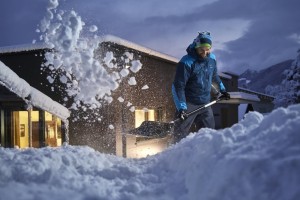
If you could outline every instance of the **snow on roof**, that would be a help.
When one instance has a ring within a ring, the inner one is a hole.
[[[29,85],[26,81],[21,78],[14,72],[0,61],[0,78],[1,84],[5,86],[8,89],[23,99],[27,102],[30,101],[30,103],[34,106],[47,111],[59,117],[63,120],[66,120],[70,115],[70,114],[69,110],[60,104],[54,101],[50,98],[41,92],[34,88]]]
[[[232,79],[232,76],[229,75],[224,73],[225,72],[218,72],[218,75],[224,78],[228,79]]]
[[[233,99],[241,99],[246,100],[255,101],[259,102],[260,100],[258,96],[257,95],[241,92],[228,92],[230,93],[230,97]]]
[[[272,98],[276,98],[273,96],[269,95],[255,91],[240,87],[238,87],[239,90],[243,90],[246,91],[260,95],[267,96]]]
[[[124,39],[111,35],[106,35],[99,41],[104,42],[111,42],[127,47],[134,49],[147,54],[161,58],[172,62],[178,63],[179,61],[180,60],[176,58],[166,54],[161,53],[152,49],[145,47],[142,46]]]
[[[152,49],[145,47],[142,46],[127,40],[111,35],[104,35],[103,37],[99,37],[99,42],[111,42],[130,48],[134,49],[147,54],[161,58],[176,63],[180,60],[176,58],[166,54],[161,53]],[[36,43],[34,44],[27,44],[11,46],[0,47],[0,53],[7,53],[18,52],[34,50],[41,49],[50,48],[44,43]]]
[[[99,37],[99,42],[112,42],[117,44],[123,46],[142,52],[146,54],[160,58],[174,63],[178,63],[180,60],[177,58],[171,56],[154,50],[140,45],[132,42],[113,35],[107,34],[109,35],[104,35],[103,37]],[[14,46],[0,47],[0,54],[3,53],[9,53],[27,51],[35,50],[40,49],[45,49],[50,47],[45,44],[46,43],[37,43],[33,44],[27,44]],[[229,79],[233,78],[229,75],[221,72],[218,72],[219,76],[225,78]]]
[[[233,72],[229,70],[225,71],[227,72],[223,72],[226,74],[235,76],[239,76],[240,75],[235,72]]]
[[[0,54],[3,53],[12,53],[17,52],[30,51],[34,50],[43,49],[50,48],[44,43],[36,43],[34,44],[27,44],[11,46],[0,47]]]

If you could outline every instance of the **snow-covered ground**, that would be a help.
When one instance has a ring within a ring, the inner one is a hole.
[[[166,200],[170,199],[195,200],[232,200],[236,199],[251,200],[296,200],[300,198],[300,104],[285,108],[280,108],[265,116],[255,112],[247,114],[245,119],[229,128],[221,130],[202,129],[197,133],[193,133],[179,143],[159,154],[142,159],[127,159],[100,153],[88,147],[67,145],[57,148],[48,147],[39,149],[30,148],[26,149],[10,149],[0,148],[0,199],[11,200],[17,199],[21,200],[30,199],[48,200],[59,199],[85,200],[106,199],[110,200],[119,199],[159,199]]]

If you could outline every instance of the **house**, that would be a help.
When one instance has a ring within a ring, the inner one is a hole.
[[[142,157],[156,153],[167,147],[169,143],[167,138],[155,138],[129,134],[130,131],[139,127],[143,121],[155,121],[161,123],[168,123],[174,119],[174,115],[175,107],[172,100],[171,87],[173,80],[178,59],[120,38],[108,35],[102,38],[99,42],[99,47],[95,52],[95,56],[100,60],[104,58],[107,52],[113,52],[115,57],[121,58],[127,53],[131,54],[134,60],[138,60],[142,63],[142,67],[139,72],[135,74],[136,85],[127,84],[129,77],[124,77],[124,80],[116,90],[112,92],[113,101],[96,110],[90,110],[84,111],[72,110],[69,120],[69,140],[71,145],[88,145],[95,149],[105,153],[109,153],[127,157]],[[68,107],[72,105],[72,100],[66,102],[63,97],[64,95],[63,86],[58,83],[54,85],[50,85],[47,80],[47,73],[40,71],[41,64],[45,62],[44,53],[50,50],[43,46],[30,45],[32,46],[12,47],[7,47],[0,49],[0,60],[8,66],[16,73],[30,84],[56,101]],[[232,99],[228,101],[222,101],[213,106],[217,129],[228,127],[238,122],[239,118],[239,104],[251,104],[261,101],[255,93],[250,93],[238,90],[238,76],[232,73],[219,73],[219,74],[227,90],[231,93]],[[95,114],[95,112],[99,113],[104,117],[100,120],[88,120],[83,116],[87,113]],[[117,101],[118,97],[124,101]],[[121,65],[121,67],[126,67],[126,65]],[[147,89],[142,89],[146,86]]]
[[[259,101],[254,102],[250,103],[240,104],[239,109],[239,119],[241,119],[245,113],[249,112],[250,111],[257,111],[263,114],[269,113],[270,112],[274,109],[274,105],[273,102],[275,99],[275,97],[273,96],[258,92],[247,89],[246,88],[238,87],[238,91],[243,93],[246,94],[255,95],[258,97]]]
[[[18,147],[22,148],[31,147],[41,147],[50,146],[54,147],[61,146],[63,142],[68,141],[68,129],[67,129],[69,113],[68,109],[64,107],[28,84],[25,80],[21,79],[18,75],[0,61],[0,135],[1,133],[0,141],[1,147]]]

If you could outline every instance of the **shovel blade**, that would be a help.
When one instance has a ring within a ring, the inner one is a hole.
[[[133,129],[129,131],[129,134],[139,135],[149,137],[159,137],[157,138],[165,137],[169,134],[172,134],[173,132],[174,127],[174,123],[170,123],[153,121],[145,121],[137,128]]]

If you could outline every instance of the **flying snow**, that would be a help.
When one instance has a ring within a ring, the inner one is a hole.
[[[140,89],[145,90],[149,89],[149,86],[147,85],[145,85]]]
[[[92,109],[101,107],[101,100],[105,99],[108,103],[112,102],[111,92],[117,89],[123,77],[129,76],[130,72],[136,73],[142,68],[142,63],[138,60],[134,60],[134,54],[126,51],[123,56],[126,57],[126,64],[120,64],[116,63],[116,58],[112,52],[106,52],[105,57],[99,60],[94,52],[100,47],[98,45],[101,40],[96,34],[92,37],[86,38],[82,36],[85,30],[85,23],[81,18],[74,10],[70,11],[63,11],[58,8],[59,5],[58,0],[51,0],[47,8],[47,13],[40,25],[37,31],[41,34],[40,39],[44,41],[49,47],[55,49],[55,51],[47,52],[45,56],[47,61],[42,68],[47,68],[52,70],[52,74],[48,78],[49,83],[52,84],[56,78],[66,85],[66,90],[69,97],[74,97],[75,102],[83,102],[73,104],[71,108],[76,110],[82,106]],[[99,29],[94,25],[90,25],[88,30],[91,34],[95,32]],[[135,77],[131,77],[128,83],[130,85],[136,85]],[[126,68],[130,67],[130,71]]]

